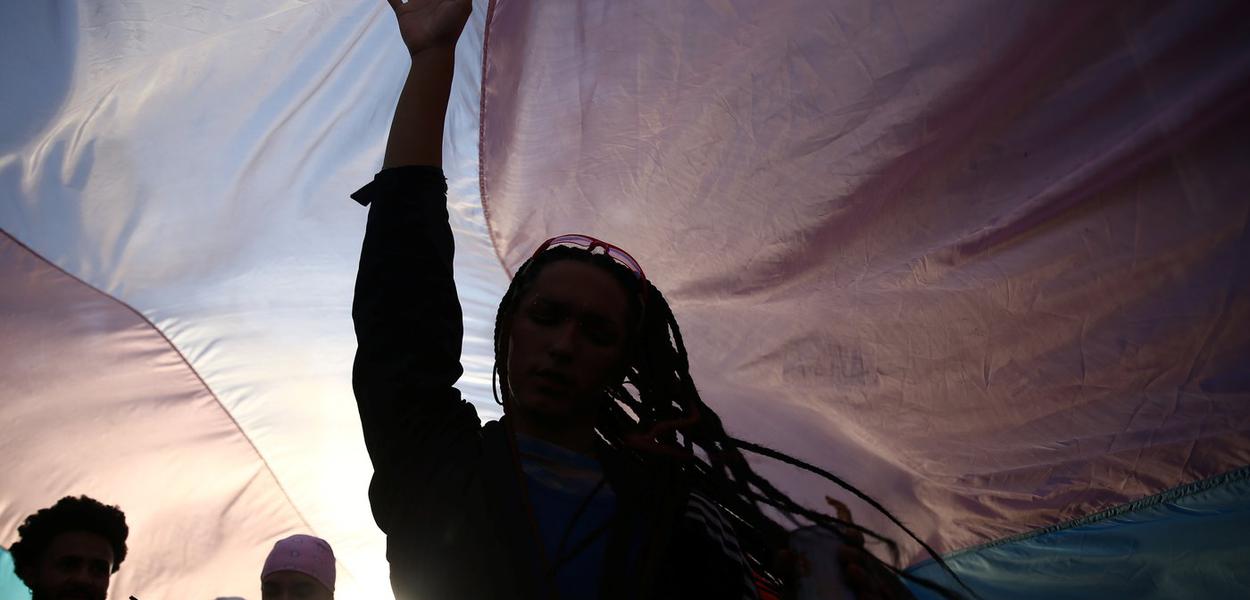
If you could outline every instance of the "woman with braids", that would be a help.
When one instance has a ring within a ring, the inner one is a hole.
[[[517,272],[498,309],[495,332],[495,366],[504,418],[484,424],[453,386],[461,374],[462,315],[452,275],[453,242],[446,209],[446,185],[441,169],[442,130],[452,77],[454,46],[471,10],[469,0],[389,0],[413,63],[393,120],[382,172],[352,197],[370,209],[352,310],[359,345],[352,377],[367,445],[375,470],[369,494],[376,521],[387,534],[392,583],[397,599],[757,598],[793,596],[801,560],[788,560],[788,532],[759,508],[763,505],[861,541],[864,532],[843,514],[840,519],[801,507],[752,471],[739,447],[794,462],[788,457],[729,438],[716,414],[703,403],[692,381],[680,330],[666,301],[633,258],[611,244],[581,235],[558,236],[544,243]],[[908,597],[904,588],[874,559],[853,544],[843,556],[849,580],[860,598]]]

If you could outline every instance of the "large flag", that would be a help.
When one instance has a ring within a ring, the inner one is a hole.
[[[736,436],[773,447],[836,473],[879,500],[943,554],[983,598],[1239,597],[1250,593],[1242,531],[1250,530],[1250,150],[1250,49],[1240,32],[1250,12],[1244,1],[1050,2],[815,0],[480,1],[459,44],[445,155],[466,333],[462,390],[486,419],[499,415],[491,393],[491,326],[509,275],[543,238],[582,231],[629,249],[675,308],[701,392]],[[113,582],[113,598],[259,598],[259,567],[275,539],[297,532],[324,536],[336,549],[341,600],[390,598],[383,540],[367,508],[368,465],[350,387],[352,286],[366,212],[346,197],[375,173],[407,61],[387,3],[285,0],[49,1],[0,3],[0,547],[13,543],[20,519],[66,495],[87,494],[127,511],[132,552]],[[902,542],[905,537],[871,509],[815,478],[761,458],[756,467],[814,508],[829,494],[848,501],[858,520]],[[904,564],[923,576],[942,577],[917,547],[904,544]]]

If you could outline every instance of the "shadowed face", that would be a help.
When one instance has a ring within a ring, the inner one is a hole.
[[[112,546],[106,538],[98,534],[82,531],[62,533],[54,537],[42,556],[35,573],[25,579],[32,584],[32,600],[105,600],[113,565],[114,557]]]
[[[266,576],[262,582],[262,600],[333,600],[333,593],[329,590],[316,579],[304,573],[293,571],[276,571]]]
[[[545,266],[521,296],[511,318],[507,365],[507,384],[520,417],[550,428],[593,428],[599,401],[605,388],[620,381],[627,360],[629,311],[628,292],[611,274],[594,265],[571,260],[561,260]]]

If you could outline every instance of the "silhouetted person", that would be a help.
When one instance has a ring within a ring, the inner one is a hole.
[[[114,506],[108,506],[87,496],[73,497],[66,496],[51,507],[42,509],[27,517],[18,530],[20,538],[10,548],[18,577],[32,590],[34,600],[105,600],[111,575],[117,572],[127,553],[126,541],[129,532],[123,512]]]
[[[315,536],[296,534],[278,541],[269,554],[263,566],[261,576],[263,600],[333,600],[336,575],[335,559],[331,546],[324,540]]]
[[[494,351],[503,419],[484,424],[454,386],[461,375],[462,314],[452,270],[454,249],[441,162],[444,122],[454,66],[454,47],[470,13],[470,0],[390,0],[412,65],[395,112],[381,173],[352,197],[370,208],[352,308],[358,347],[352,378],[365,440],[375,471],[369,490],[373,515],[386,535],[392,587],[397,599],[734,599],[772,598],[801,586],[787,530],[774,514],[809,520],[845,543],[847,562],[874,569],[847,570],[847,580],[860,598],[909,598],[906,588],[874,586],[867,576],[875,571],[895,579],[847,530],[857,530],[894,545],[850,521],[803,507],[751,468],[742,451],[774,457],[852,489],[831,474],[773,450],[731,437],[695,387],[682,334],[670,306],[633,257],[617,246],[586,235],[568,234],[547,239],[516,272],[496,312]]]

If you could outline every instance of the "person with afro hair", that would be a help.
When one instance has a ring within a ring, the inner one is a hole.
[[[19,539],[10,548],[17,576],[32,590],[32,600],[105,600],[111,575],[117,572],[127,553],[126,541],[129,531],[123,512],[115,506],[109,506],[85,495],[77,497],[66,496],[51,507],[42,509],[27,517],[18,529]]]

